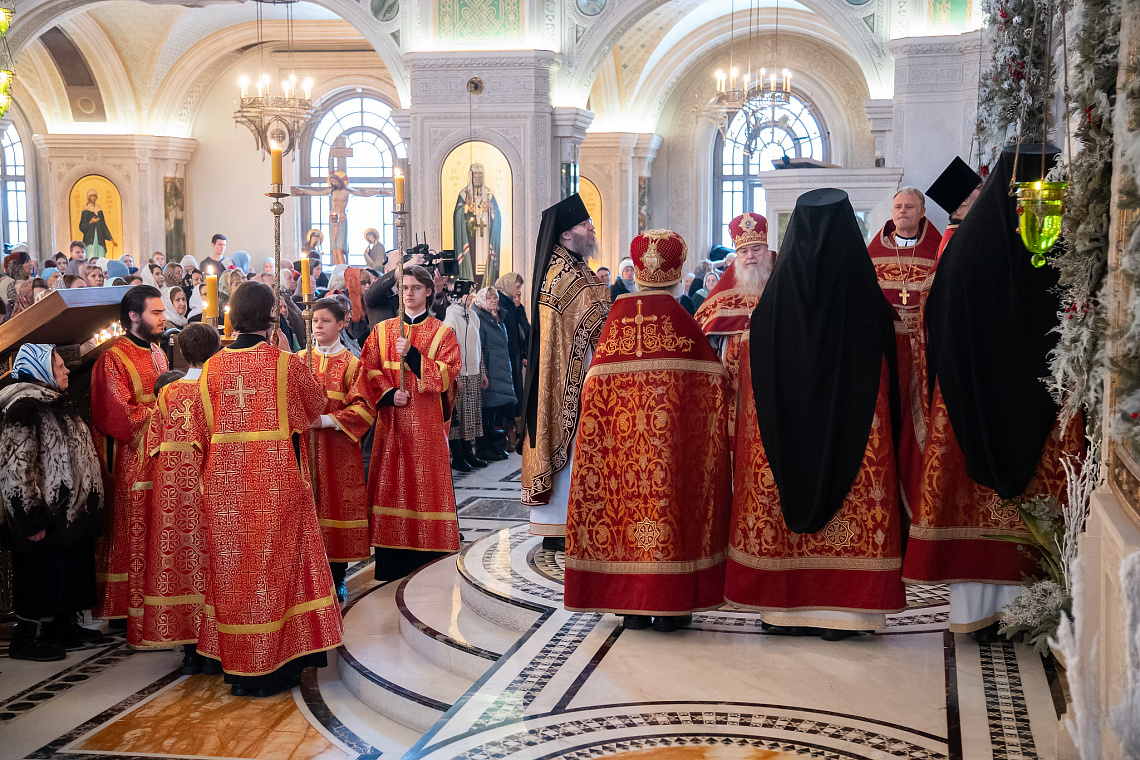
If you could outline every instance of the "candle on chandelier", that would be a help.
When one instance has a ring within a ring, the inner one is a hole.
[[[246,98],[248,93],[249,77],[244,75],[239,78],[240,95],[242,99]]]
[[[271,185],[282,185],[282,146],[270,139],[271,169]]]
[[[256,84],[257,92],[259,98],[263,96],[263,92],[264,84],[262,80],[258,80]]]
[[[738,74],[738,68],[731,68],[729,74],[730,72],[730,90],[735,91],[736,89],[736,82]]]
[[[304,99],[311,100],[311,97],[313,82],[311,78],[306,78],[302,83],[302,87],[304,91]]]
[[[405,179],[402,173],[398,170],[396,170],[394,176],[394,198],[396,204],[405,204]]]
[[[302,259],[301,265],[302,294],[306,296],[310,295],[312,292],[311,269],[310,264],[308,259]]]
[[[790,73],[787,69],[784,72],[784,85],[783,89],[785,93],[790,92]]]
[[[232,327],[230,313],[230,307],[228,304],[224,309],[224,335],[226,339],[232,338]]]
[[[212,273],[213,269],[211,268],[205,279],[207,288],[205,316],[216,319],[218,315],[218,276]]]

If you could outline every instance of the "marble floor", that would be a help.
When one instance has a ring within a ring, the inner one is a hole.
[[[562,558],[527,533],[525,515],[519,503],[519,457],[454,479],[464,549],[399,582],[374,582],[369,562],[351,567],[344,644],[328,668],[308,672],[300,687],[270,699],[233,698],[218,677],[178,675],[179,653],[134,651],[118,635],[55,664],[11,661],[0,639],[0,758],[211,758],[317,760],[388,758],[499,760],[618,758],[625,760],[762,760],[785,758],[928,758],[1009,760],[1058,757],[1059,717],[1065,706],[1061,680],[1051,666],[1022,645],[981,645],[947,630],[948,590],[940,586],[910,588],[907,611],[891,616],[886,632],[834,643],[764,634],[756,617],[726,609],[697,615],[690,628],[670,634],[625,630],[614,615],[576,614],[562,610]]]

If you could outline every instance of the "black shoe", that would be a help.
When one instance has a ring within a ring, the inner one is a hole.
[[[983,628],[970,633],[971,637],[978,643],[983,644],[990,644],[999,642],[1005,639],[998,632],[1002,623],[995,622]]]
[[[41,637],[46,641],[67,650],[78,650],[103,641],[103,635],[101,631],[86,628],[78,624],[76,616],[71,616],[70,619],[59,620],[42,624]]]
[[[692,620],[692,614],[687,615],[669,616],[653,616],[652,629],[658,632],[671,632],[691,624]]]
[[[840,641],[852,637],[860,636],[861,631],[840,629],[822,629],[820,633],[820,638],[825,641],[832,642]]]
[[[231,686],[231,695],[237,697],[251,696],[251,691],[245,686],[240,684],[235,684]]]
[[[797,637],[811,635],[815,635],[814,629],[807,628],[796,626],[782,626],[761,622],[761,627],[763,632],[768,635],[793,636]]]
[[[223,671],[220,661],[210,658],[200,656],[202,660],[202,671],[203,675],[212,676],[221,675]]]
[[[489,463],[477,456],[474,450],[474,444],[469,441],[461,441],[460,447],[467,464],[473,468],[480,469],[487,467]]]
[[[449,442],[449,447],[451,454],[451,469],[460,472],[466,473],[471,472],[471,467],[466,461],[459,443],[456,439]]]
[[[203,658],[197,654],[195,645],[184,645],[184,657],[178,672],[184,675],[197,675],[203,671]]]
[[[38,662],[50,662],[64,660],[67,654],[59,645],[43,639],[40,635],[40,624],[36,622],[23,620],[17,620],[13,637],[9,647],[9,655],[10,659]]]
[[[566,541],[565,537],[555,537],[547,536],[542,539],[542,548],[548,551],[565,552],[566,548]]]
[[[508,457],[504,454],[501,454],[492,446],[490,441],[486,435],[477,439],[476,452],[478,457],[488,462],[497,461],[503,461]]]
[[[339,604],[344,604],[347,599],[347,583],[345,579],[336,585],[336,593]]]
[[[283,677],[278,680],[266,686],[251,691],[251,696],[258,698],[265,698],[288,691],[299,685],[300,681],[300,677]]]
[[[642,615],[623,615],[623,627],[628,630],[642,630],[647,628],[651,625],[651,620],[650,616]]]
[[[114,618],[107,621],[110,632],[115,633],[123,633],[127,631],[128,622],[126,618]]]

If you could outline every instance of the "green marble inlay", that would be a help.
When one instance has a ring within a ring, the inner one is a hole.
[[[436,0],[436,31],[438,39],[444,41],[505,40],[520,39],[523,35],[523,19],[522,0]]]

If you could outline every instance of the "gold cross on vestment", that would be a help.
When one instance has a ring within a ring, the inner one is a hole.
[[[181,404],[181,411],[177,410],[171,412],[170,417],[184,430],[188,428],[188,420],[192,417],[190,410],[194,403],[188,399]]]
[[[900,297],[901,301],[904,306],[908,304],[909,293],[904,282],[902,288]]]
[[[245,397],[248,395],[255,395],[257,391],[256,387],[245,389],[243,377],[239,375],[237,379],[237,383],[235,388],[225,390],[224,395],[237,397],[238,401],[237,405],[239,409],[245,409]]]
[[[643,322],[654,322],[658,319],[656,315],[648,316],[642,316],[642,299],[637,299],[637,313],[636,317],[622,318],[623,324],[632,322],[636,324],[636,348],[635,355],[640,358],[643,354],[642,347],[642,326]]]

